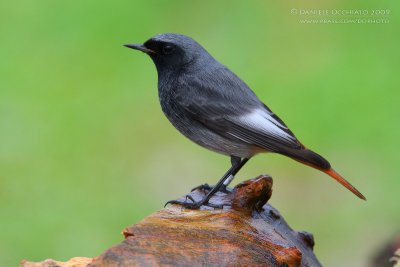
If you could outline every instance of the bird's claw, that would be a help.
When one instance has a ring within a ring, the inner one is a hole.
[[[211,186],[206,183],[201,185],[200,185],[192,189],[191,192],[198,190],[205,192],[203,193],[205,194],[210,191],[215,187],[213,186]],[[225,185],[222,185],[220,189],[217,191],[222,192],[227,194],[232,193],[232,191],[228,189]]]
[[[191,192],[198,190],[203,191],[205,194],[207,190],[208,191],[212,190],[213,187],[209,185],[206,183],[195,187],[192,189],[191,188]]]
[[[168,205],[169,204],[175,204],[180,205],[186,208],[191,209],[198,209],[200,208],[202,204],[199,202],[192,202],[192,203],[185,201],[171,200],[166,203],[164,207]]]
[[[189,195],[186,195],[185,197],[185,201],[173,200],[166,202],[165,207],[169,204],[175,204],[180,205],[188,209],[198,209],[202,206],[207,206],[216,209],[223,209],[224,206],[228,206],[231,204],[220,204],[220,205],[209,203],[208,201],[206,202],[202,200],[198,201],[195,201],[193,197]],[[188,202],[188,200],[192,201],[193,202]]]

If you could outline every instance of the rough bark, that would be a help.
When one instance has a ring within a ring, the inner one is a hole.
[[[110,266],[255,266],[321,266],[313,252],[314,240],[310,233],[293,231],[275,208],[266,203],[272,194],[272,178],[268,176],[260,176],[235,186],[231,193],[218,192],[210,201],[215,204],[225,204],[224,209],[215,209],[205,206],[198,210],[191,210],[185,209],[178,205],[171,205],[147,217],[140,222],[122,230],[126,240],[107,250],[98,257],[94,258],[90,263],[84,262],[80,265],[63,265],[58,262],[57,266],[87,266],[93,267]],[[204,196],[204,191],[197,190],[189,194],[198,201]],[[21,265],[25,267],[36,266],[55,266],[57,265],[33,265],[25,261]]]

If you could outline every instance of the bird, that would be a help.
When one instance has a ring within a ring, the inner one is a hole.
[[[231,157],[231,166],[214,187],[208,187],[209,191],[200,201],[196,201],[187,194],[185,201],[171,200],[167,204],[179,204],[189,209],[198,209],[203,205],[219,208],[208,200],[218,191],[225,189],[242,167],[255,155],[266,152],[281,154],[325,173],[341,184],[361,199],[366,200],[363,194],[359,191],[332,168],[328,160],[304,146],[282,120],[256,96],[246,83],[224,65],[219,62],[202,46],[189,36],[176,33],[164,33],[153,36],[142,44],[127,44],[123,46],[143,52],[149,56],[155,65],[158,76],[158,95],[162,111],[173,126],[182,134],[195,143],[210,150]]]

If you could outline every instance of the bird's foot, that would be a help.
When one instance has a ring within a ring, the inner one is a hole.
[[[210,203],[207,201],[203,199],[199,201],[195,201],[193,197],[189,195],[186,195],[186,197],[185,201],[173,200],[169,201],[164,205],[166,206],[169,204],[177,204],[189,209],[198,209],[202,206],[206,206],[211,207],[215,209],[223,209],[224,206],[228,206],[227,204],[223,204],[219,205]],[[191,202],[188,201],[190,200]]]
[[[192,189],[191,192],[198,190],[205,192],[203,193],[205,194],[212,190],[214,187],[215,186],[211,186],[206,183],[201,185],[200,185]],[[228,194],[233,192],[229,189],[228,189],[226,185],[222,185],[220,189],[218,191]]]
[[[212,190],[213,187],[209,185],[206,183],[204,184],[202,184],[191,189],[191,192],[198,190],[203,191],[205,193],[206,193]]]

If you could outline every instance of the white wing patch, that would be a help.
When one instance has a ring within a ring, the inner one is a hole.
[[[270,135],[280,139],[284,139],[292,142],[296,139],[282,129],[288,129],[275,119],[267,112],[261,109],[257,109],[252,112],[248,114],[239,117],[238,120],[242,125],[247,127],[252,130]]]

